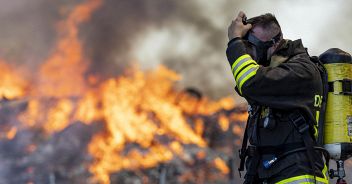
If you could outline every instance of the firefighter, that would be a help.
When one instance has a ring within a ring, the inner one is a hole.
[[[229,41],[226,52],[236,83],[235,91],[246,99],[249,105],[249,115],[240,153],[241,162],[239,170],[243,171],[246,166],[245,184],[270,183],[288,183],[292,184],[301,183],[328,183],[327,170],[322,152],[317,146],[317,123],[319,119],[321,108],[321,100],[323,93],[323,86],[320,71],[316,63],[311,60],[306,50],[303,46],[301,40],[293,40],[284,39],[280,26],[275,16],[269,13],[246,20],[245,14],[241,11],[229,27],[228,32]],[[249,139],[249,143],[247,147],[247,139]]]

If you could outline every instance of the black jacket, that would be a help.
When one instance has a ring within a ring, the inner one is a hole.
[[[252,57],[244,56],[247,54],[252,55],[243,40],[238,39],[229,43],[226,53],[229,62],[232,67],[236,83],[236,91],[247,100],[251,106],[260,107],[261,111],[254,117],[249,122],[253,124],[257,123],[256,127],[251,127],[251,135],[250,140],[251,144],[258,146],[275,146],[302,141],[301,137],[287,117],[291,112],[298,111],[304,116],[306,120],[312,124],[311,129],[312,138],[316,130],[317,122],[319,118],[319,113],[321,109],[319,100],[323,94],[323,85],[319,70],[315,63],[310,60],[310,58],[302,44],[301,40],[292,41],[288,40],[280,47],[273,58],[280,58],[284,61],[277,66],[261,66],[250,61]],[[259,164],[258,169],[259,178],[269,178],[279,173],[286,168],[298,164],[302,168],[306,167],[307,171],[296,171],[302,173],[294,173],[291,175],[300,174],[305,174],[308,170],[307,158],[305,153],[297,153],[286,157],[273,167],[269,169],[263,168],[262,164]],[[271,109],[275,120],[275,126],[270,128],[263,128],[263,122],[265,118],[264,110]],[[322,170],[323,162],[319,158],[318,168]],[[261,162],[266,156],[270,158],[270,155],[263,155]],[[246,60],[240,59],[247,58]]]
[[[310,120],[315,121],[316,119],[316,112],[321,109],[314,107],[316,95],[321,96],[323,89],[322,82],[319,71],[315,64],[310,59],[300,40],[288,41],[278,50],[276,54],[282,56],[287,57],[287,61],[275,67],[266,67],[260,66],[255,75],[242,86],[242,91],[241,95],[247,100],[249,104],[255,104],[286,110],[301,109]],[[240,55],[246,54],[245,49],[238,49],[238,45],[242,43],[236,43],[229,46],[227,50],[227,56],[231,66]]]

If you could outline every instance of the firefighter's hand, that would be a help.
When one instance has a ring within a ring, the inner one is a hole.
[[[249,24],[244,25],[242,21],[242,20],[245,16],[244,12],[240,11],[237,17],[232,22],[228,29],[228,36],[229,40],[232,40],[234,38],[239,37],[241,38],[246,35],[246,33],[253,27],[251,26],[253,25]]]

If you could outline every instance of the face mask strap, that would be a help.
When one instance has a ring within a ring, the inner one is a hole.
[[[278,42],[280,41],[282,34],[281,30],[277,35],[272,38],[270,42],[274,43],[273,44],[273,45]]]
[[[258,47],[270,48],[271,47],[276,43],[280,41],[282,34],[280,31],[276,36],[274,36],[271,40],[264,42],[258,39],[257,37],[250,33],[248,35],[247,40]]]
[[[274,36],[271,40],[264,42],[260,40],[255,36],[253,34],[249,33],[245,39],[247,39],[251,44],[255,46],[256,50],[256,54],[257,58],[256,59],[259,65],[260,64],[267,65],[267,50],[271,47],[276,43],[280,41],[282,34],[280,31],[276,36]]]

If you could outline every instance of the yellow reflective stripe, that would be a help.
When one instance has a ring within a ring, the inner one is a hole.
[[[239,75],[240,76],[242,76],[235,82],[239,82],[237,83],[239,87],[240,88],[238,88],[241,94],[242,94],[242,86],[244,83],[255,75],[257,70],[258,70],[259,66],[255,66],[253,67],[247,67],[243,72],[244,72],[242,75],[242,71]],[[250,68],[246,71],[244,71],[248,68]]]
[[[239,72],[246,66],[248,66],[248,64],[252,64],[257,65],[255,61],[250,58],[246,58],[244,59],[240,62],[239,62],[237,66],[235,66],[233,71],[234,75],[234,77],[236,77],[238,73]]]
[[[275,184],[288,184],[292,183],[292,184],[296,183],[300,180],[306,180],[305,183],[314,183],[314,176],[310,175],[302,175],[300,176],[292,177],[281,181]],[[328,180],[324,178],[316,177],[316,181],[319,182],[326,184],[328,184]],[[313,182],[308,182],[307,180],[311,180]],[[298,183],[302,183],[304,182],[300,182]],[[324,176],[325,178],[325,175]]]
[[[252,69],[253,71],[253,68],[257,68],[259,66],[257,65],[249,65],[243,69],[236,77],[234,75],[237,84],[241,83],[240,82],[240,79],[245,77],[248,73],[248,71]]]
[[[318,131],[319,121],[320,115],[320,111],[316,111],[316,118],[317,126],[314,126],[314,134],[315,138],[318,138]]]
[[[320,111],[316,111],[316,121],[318,124],[320,116]]]
[[[233,72],[234,67],[243,59],[247,58],[251,58],[251,56],[247,54],[243,55],[237,59],[236,60],[232,65],[231,71],[232,70]]]
[[[245,61],[246,62],[251,60],[251,57],[246,57],[240,60],[236,60],[236,62],[232,65],[232,69],[233,73],[239,68],[237,67],[244,66],[242,65]]]
[[[318,136],[318,130],[316,126],[314,126],[314,136],[317,140]]]
[[[316,111],[315,114],[315,121],[317,122],[317,126],[314,126],[314,137],[317,138],[318,138],[319,134],[318,133],[319,123],[320,111]]]
[[[328,173],[328,169],[325,163],[324,165],[324,169],[323,167],[322,174],[323,174],[325,179],[328,180],[327,173]],[[325,161],[328,162],[330,161]]]
[[[240,92],[242,95],[241,88],[242,86],[245,82],[256,74],[256,71],[259,67],[259,65],[253,60],[249,54],[245,54],[236,59],[236,60],[232,65],[232,71]]]

